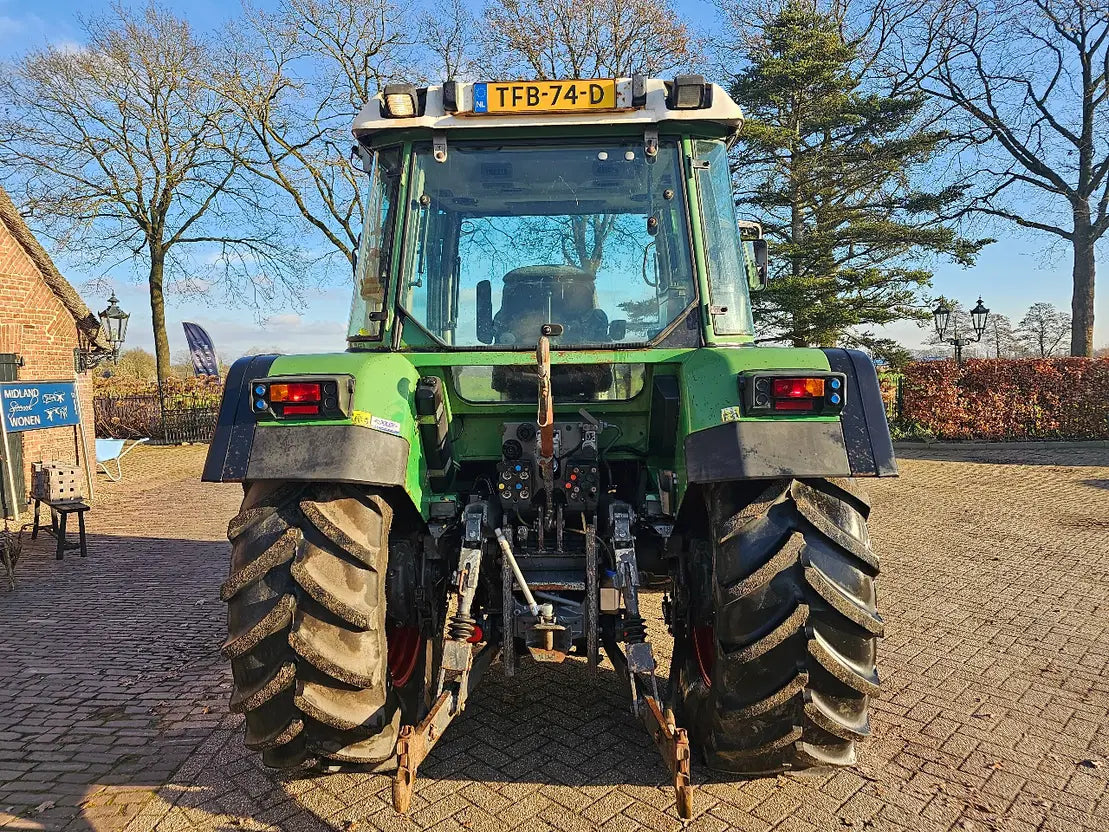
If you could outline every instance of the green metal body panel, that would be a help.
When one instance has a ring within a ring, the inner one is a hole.
[[[449,373],[452,367],[476,365],[531,365],[535,359],[531,351],[390,352],[352,351],[342,353],[279,356],[272,364],[269,375],[348,374],[356,380],[352,405],[355,419],[368,424],[371,416],[399,424],[399,433],[410,445],[406,489],[416,507],[426,516],[428,503],[442,496],[429,491],[418,435],[413,393],[419,377],[431,375],[443,378],[456,460],[462,462],[499,460],[502,424],[506,421],[521,421],[535,418],[535,402],[471,402],[461,398]],[[827,358],[821,350],[742,346],[721,346],[690,349],[594,350],[552,351],[552,364],[634,363],[647,365],[644,388],[628,400],[600,401],[585,405],[590,413],[622,427],[620,443],[650,453],[647,443],[651,412],[651,392],[654,375],[677,376],[680,391],[679,428],[673,456],[648,456],[649,469],[684,469],[684,440],[687,435],[722,423],[722,411],[740,404],[738,376],[746,371],[765,369],[829,369]],[[560,404],[556,401],[556,420],[578,421],[580,403]],[[264,430],[281,430],[283,423],[271,423]],[[614,453],[612,459],[629,458],[628,454]],[[679,478],[680,493],[684,493],[684,478]],[[299,427],[313,422],[296,421]]]

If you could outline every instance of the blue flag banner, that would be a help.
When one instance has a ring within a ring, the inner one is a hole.
[[[0,382],[0,406],[7,432],[16,432],[79,425],[80,419],[74,382],[56,381],[49,382],[31,381]]]
[[[189,322],[183,322],[182,324],[190,350],[191,358],[196,375],[203,375],[219,377],[220,373],[214,345],[212,340],[206,330],[197,324]]]

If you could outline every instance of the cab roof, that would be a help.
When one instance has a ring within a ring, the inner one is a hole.
[[[729,141],[736,137],[743,124],[742,110],[719,85],[705,82],[701,76],[687,75],[670,80],[642,77],[564,81],[448,82],[421,88],[406,84],[389,85],[366,103],[354,121],[353,130],[356,137],[375,143],[387,133],[412,130],[443,131],[514,128],[609,126],[619,125],[636,126],[645,129],[655,126],[694,123],[717,125]],[[490,112],[489,100],[511,101],[513,89],[517,91],[517,98],[526,103],[528,88],[541,89],[546,96],[552,86],[564,84],[602,84],[616,88],[600,108],[547,109],[523,106],[512,112]],[[412,105],[403,115],[391,113],[386,102],[406,93],[410,94]],[[693,87],[699,85],[701,91],[698,102]],[[690,101],[697,101],[697,106],[689,106]]]

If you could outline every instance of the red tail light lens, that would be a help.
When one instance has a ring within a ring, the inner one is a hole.
[[[321,383],[294,382],[292,383],[279,383],[271,384],[269,388],[269,397],[271,402],[285,402],[289,403],[306,402],[320,402],[322,398]],[[284,412],[291,413],[290,409],[287,405]],[[315,412],[319,412],[317,406]]]
[[[772,397],[776,399],[783,398],[793,399],[823,397],[825,383],[823,378],[777,378],[772,380]],[[806,409],[804,408],[784,408],[788,409]]]
[[[784,398],[782,399],[776,399],[773,403],[773,409],[777,411],[811,411],[815,409],[816,401],[812,398]]]
[[[283,409],[283,415],[288,416],[295,415],[299,416],[318,415],[320,411],[318,404],[286,404]]]

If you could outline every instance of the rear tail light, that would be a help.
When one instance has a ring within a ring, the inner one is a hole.
[[[322,383],[318,382],[298,382],[296,383],[274,383],[269,386],[270,402],[320,402],[323,396]]]
[[[350,375],[336,376],[284,377],[263,378],[252,381],[250,389],[251,409],[259,421],[315,418],[320,419],[344,419],[350,416],[354,382]]]
[[[824,378],[780,378],[771,380],[771,394],[773,398],[806,398],[823,397],[824,393],[825,382]]]
[[[810,398],[775,399],[772,404],[773,410],[784,411],[812,411],[816,409],[816,400],[810,397]]]
[[[771,415],[775,413],[826,415],[838,415],[843,409],[846,399],[846,378],[845,374],[814,371],[772,371],[751,373],[740,378],[746,411],[751,415]]]

